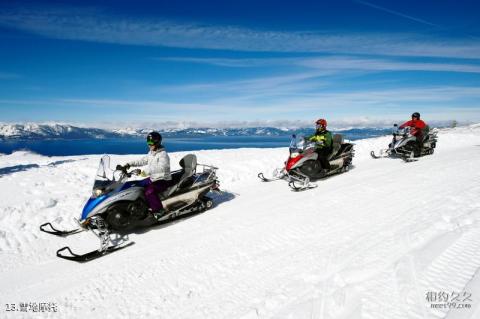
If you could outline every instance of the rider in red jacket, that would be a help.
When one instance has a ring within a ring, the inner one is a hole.
[[[415,136],[416,136],[417,141],[418,153],[421,153],[422,147],[423,149],[424,129],[425,129],[427,125],[424,121],[420,119],[420,113],[416,112],[412,114],[412,120],[406,122],[399,126],[400,130],[401,128],[410,127],[410,133]]]

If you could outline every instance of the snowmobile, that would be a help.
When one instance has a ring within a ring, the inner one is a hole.
[[[110,169],[110,157],[106,155],[101,158],[94,183],[92,195],[85,204],[78,223],[80,227],[74,230],[64,231],[56,229],[51,223],[41,224],[40,231],[59,236],[68,236],[82,231],[89,230],[100,240],[100,248],[82,255],[76,254],[67,246],[57,250],[56,256],[64,259],[82,262],[88,261],[129,246],[134,242],[115,244],[110,235],[127,231],[142,224],[150,216],[144,194],[145,180],[128,180],[133,176],[138,174],[136,170],[129,172],[125,169],[115,170]],[[217,167],[197,163],[196,155],[188,154],[180,160],[181,169],[171,173],[172,179],[170,187],[158,195],[164,206],[166,213],[153,224],[157,224],[184,215],[197,212],[202,212],[214,206],[213,200],[206,195],[211,191],[218,191],[219,183],[216,176]]]
[[[306,140],[303,135],[292,135],[289,151],[289,156],[283,168],[278,168],[274,170],[271,178],[266,178],[262,172],[257,175],[262,181],[267,182],[278,180],[287,180],[290,187],[295,191],[300,191],[316,187],[318,185],[310,181],[314,180],[318,180],[331,175],[348,171],[352,164],[352,160],[354,155],[353,144],[344,142],[342,134],[334,134],[332,150],[328,158],[330,165],[330,169],[324,169],[318,159],[318,155],[315,151],[316,147],[316,143]]]
[[[407,162],[416,161],[416,158],[427,155],[433,154],[436,146],[438,130],[434,129],[430,130],[428,126],[424,129],[423,147],[420,149],[417,143],[417,138],[410,133],[410,128],[406,127],[400,130],[395,123],[392,132],[392,140],[387,149],[380,150],[380,154],[377,156],[373,150],[370,154],[375,159],[388,157],[393,158],[400,158]]]

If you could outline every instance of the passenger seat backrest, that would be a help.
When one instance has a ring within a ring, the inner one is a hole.
[[[182,183],[190,177],[194,175],[196,171],[197,161],[197,157],[193,154],[188,154],[182,158],[179,163],[182,168],[183,172],[183,174],[178,184],[179,188],[180,187]]]
[[[427,125],[426,124],[425,128],[422,129],[423,136],[423,140],[425,141],[428,140],[428,136],[430,131],[430,127]]]
[[[344,139],[342,134],[334,134],[333,137],[333,143],[336,143],[341,145],[343,143]]]
[[[339,151],[344,140],[342,134],[334,134],[332,140],[332,151],[329,157],[330,160],[334,155],[336,155],[338,151]]]

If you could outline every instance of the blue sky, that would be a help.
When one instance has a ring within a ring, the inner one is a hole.
[[[421,112],[427,121],[480,121],[480,5],[474,1],[404,1],[354,0],[322,1],[243,1],[11,1],[0,3],[0,122],[60,122],[93,126],[141,126],[150,123],[169,125],[180,122],[198,126],[305,123],[324,117],[339,125],[375,125],[408,118],[413,111]]]

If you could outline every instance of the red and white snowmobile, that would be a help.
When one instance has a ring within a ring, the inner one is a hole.
[[[342,134],[333,134],[333,146],[328,158],[330,165],[329,169],[322,167],[321,163],[318,159],[318,155],[315,151],[316,144],[307,140],[301,135],[297,136],[293,134],[289,149],[289,156],[283,168],[278,168],[273,171],[272,177],[265,177],[263,173],[259,173],[258,176],[262,181],[267,182],[283,179],[288,181],[288,185],[295,191],[299,191],[313,188],[317,186],[313,181],[321,179],[331,175],[348,171],[352,164],[354,152],[352,143],[344,142]]]

